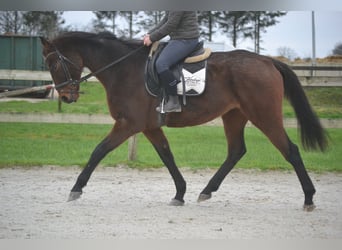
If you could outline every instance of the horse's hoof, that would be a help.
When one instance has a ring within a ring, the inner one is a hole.
[[[70,192],[68,200],[67,199],[68,202],[71,201],[78,199],[81,197],[82,192]]]
[[[183,206],[184,205],[184,201],[181,201],[176,199],[172,199],[169,204],[169,205],[174,206]]]
[[[197,202],[201,202],[207,200],[211,198],[211,194],[205,194],[201,193],[198,198]]]
[[[303,206],[303,210],[307,212],[309,212],[313,211],[316,207],[314,204],[308,205],[304,204]]]

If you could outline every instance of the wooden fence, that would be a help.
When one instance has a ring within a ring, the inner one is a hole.
[[[303,86],[311,85],[314,86],[342,86],[342,66],[326,66],[318,65],[320,66],[300,65],[291,65],[291,67],[295,72],[299,78]],[[38,71],[16,70],[0,70],[0,79],[13,80],[31,80],[52,81],[49,71]],[[92,77],[87,81],[97,81],[96,77]],[[330,84],[324,84],[326,83],[332,83]]]

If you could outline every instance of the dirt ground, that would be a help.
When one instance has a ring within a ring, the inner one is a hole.
[[[136,170],[125,167],[107,168],[97,168],[84,191],[81,199],[71,202],[66,202],[70,190],[80,172],[78,167],[66,168],[51,166],[27,168],[0,168],[0,239],[78,239],[82,238],[99,239],[264,239],[310,239],[314,238],[325,239],[342,238],[342,202],[341,198],[342,182],[342,174],[328,173],[311,175],[317,191],[314,201],[317,207],[313,212],[302,211],[303,194],[298,180],[294,172],[246,170],[233,170],[223,183],[218,192],[214,193],[212,199],[198,204],[197,197],[213,174],[215,170],[202,170],[196,171],[181,169],[188,185],[185,205],[181,207],[168,206],[168,203],[175,193],[173,182],[166,169],[150,170]]]

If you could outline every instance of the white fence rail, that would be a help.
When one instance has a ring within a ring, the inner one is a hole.
[[[51,78],[50,73],[47,71],[37,71],[17,70],[0,70],[0,82],[2,80],[1,79],[12,80],[31,80],[48,81],[52,81]],[[8,97],[13,96],[20,95],[28,93],[35,92],[39,91],[53,88],[55,86],[52,84],[48,84],[50,85],[46,85],[31,87],[24,88],[10,91],[7,91],[0,93],[0,98]]]
[[[39,71],[19,70],[6,70],[0,69],[0,82],[1,80],[1,79],[12,80],[29,80],[48,81],[52,81],[51,74],[47,71]],[[91,77],[90,79],[89,77],[89,81],[97,81],[96,77]],[[85,74],[90,72],[84,72]]]
[[[48,81],[52,81],[50,73],[47,71],[38,71],[18,70],[0,70],[0,79],[13,80],[35,80]]]

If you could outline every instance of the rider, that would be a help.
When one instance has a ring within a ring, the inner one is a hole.
[[[177,80],[171,71],[170,68],[188,56],[197,46],[199,37],[199,29],[196,11],[167,11],[164,17],[159,24],[145,35],[143,41],[145,46],[149,46],[154,42],[159,40],[169,35],[170,36],[170,40],[159,56],[156,62],[156,69],[160,79],[165,89],[166,94],[168,97],[164,107],[164,112],[181,112],[181,107],[177,93]],[[161,113],[161,105],[156,110]]]

